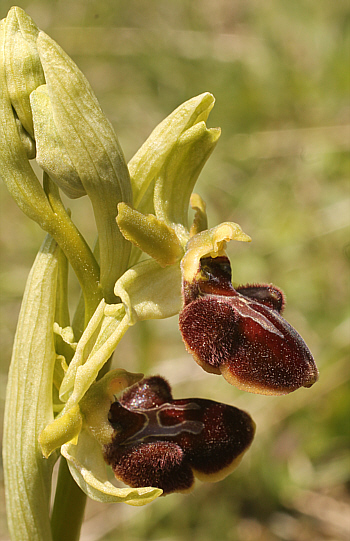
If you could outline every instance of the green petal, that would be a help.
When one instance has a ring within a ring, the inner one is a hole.
[[[160,267],[156,261],[151,259],[140,262],[126,272],[116,283],[115,288],[115,294],[120,297],[125,306],[129,319],[129,324],[133,324],[139,320],[165,318],[170,317],[178,313],[182,308],[181,285],[181,274],[179,264],[170,266],[164,268]]]
[[[154,192],[154,205],[156,217],[173,227],[180,223],[183,227],[175,228],[179,237],[181,237],[181,231],[184,227],[186,232],[183,236],[183,243],[186,244],[188,237],[188,212],[190,197],[198,177],[206,161],[215,147],[220,135],[220,129],[207,129],[204,122],[200,122],[184,132],[173,147],[156,180]]]
[[[107,474],[106,465],[103,458],[101,447],[97,441],[87,430],[83,430],[80,434],[77,445],[69,444],[64,445],[61,450],[62,454],[67,460],[70,471],[73,477],[83,492],[92,499],[100,502],[109,503],[123,502],[135,506],[146,505],[162,494],[162,490],[157,488],[149,487],[135,488],[117,488],[108,481]]]
[[[183,254],[183,250],[174,230],[151,214],[145,215],[131,208],[124,203],[119,203],[118,210],[117,223],[124,237],[149,255],[158,262],[160,266],[172,265],[181,258]]]
[[[131,180],[133,192],[135,208],[143,209],[139,206],[147,189],[153,180],[158,176],[159,172],[173,147],[182,133],[199,122],[206,121],[215,101],[213,96],[207,92],[191,99],[182,104],[176,109],[154,129],[149,137],[128,164]]]
[[[53,331],[59,249],[51,237],[47,236],[37,256],[27,282],[17,327],[7,386],[3,451],[7,509],[9,525],[13,541],[51,540],[49,516],[51,477],[55,457],[51,460],[44,459],[38,443],[38,437],[43,428],[53,419],[52,406],[52,391],[53,373],[56,356],[55,352]]]
[[[185,255],[182,260],[181,264],[183,279],[187,282],[191,283],[198,271],[200,266],[200,259],[205,256],[215,257],[224,255],[227,242],[231,240],[250,242],[251,238],[243,232],[241,228],[238,224],[231,222],[225,222],[211,229],[203,231],[191,237],[187,245]]]
[[[62,384],[60,391],[60,397],[65,397],[64,389],[68,392],[69,387],[73,382],[73,390],[66,403],[65,410],[70,408],[79,402],[97,378],[99,372],[112,355],[117,345],[129,327],[130,326],[129,317],[125,314],[125,310],[123,304],[115,305],[114,310],[107,306],[111,310],[104,314],[101,326],[91,351],[86,360],[83,357],[83,365],[79,362],[75,364],[74,356]],[[76,354],[77,355],[79,347],[78,343]],[[70,367],[74,361],[72,369]]]
[[[31,93],[30,100],[32,108],[36,145],[36,160],[39,165],[56,183],[64,192],[69,198],[77,198],[87,194],[58,132],[55,123],[50,99],[48,93],[47,85],[42,85]]]

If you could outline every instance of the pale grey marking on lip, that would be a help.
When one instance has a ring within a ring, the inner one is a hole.
[[[194,434],[200,434],[204,427],[204,423],[197,421],[183,421],[174,425],[168,426],[162,425],[159,414],[168,409],[173,409],[181,411],[188,410],[196,410],[201,409],[199,405],[194,403],[190,403],[182,405],[177,405],[167,403],[154,408],[144,410],[134,409],[130,411],[143,415],[145,420],[142,428],[123,442],[122,445],[128,445],[137,442],[143,442],[149,438],[160,437],[174,437],[184,432],[188,432]]]
[[[283,339],[285,338],[283,334],[262,314],[260,312],[256,312],[261,316],[258,319],[255,314],[255,310],[249,306],[250,300],[245,298],[239,294],[240,297],[237,302],[245,305],[244,309],[249,311],[245,315],[239,308],[239,304],[235,306],[238,308],[239,314],[244,318],[248,318],[252,319],[264,329],[278,336]],[[283,319],[279,314],[274,312],[274,316],[282,320]],[[223,297],[223,299],[227,299],[227,297]]]

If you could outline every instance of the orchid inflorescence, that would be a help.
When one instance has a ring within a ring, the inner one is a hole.
[[[187,350],[207,373],[222,374],[229,383],[249,392],[278,395],[311,386],[319,377],[312,355],[301,337],[281,315],[286,300],[278,287],[262,284],[232,285],[230,264],[225,250],[228,240],[251,241],[237,223],[225,222],[208,230],[204,200],[192,191],[198,176],[220,137],[220,129],[208,129],[205,123],[215,100],[209,92],[186,101],[158,125],[127,166],[113,128],[104,115],[86,79],[66,53],[17,6],[0,22],[1,176],[21,210],[48,232],[28,278],[17,329],[7,389],[4,440],[4,462],[9,526],[13,540],[48,540],[55,538],[56,510],[50,526],[49,502],[53,466],[60,453],[67,462],[72,477],[84,493],[98,501],[144,505],[162,494],[191,490],[195,477],[205,481],[220,481],[236,467],[254,439],[255,425],[248,414],[232,406],[201,398],[174,399],[170,385],[161,377],[130,373],[122,368],[110,370],[110,359],[125,331],[142,320],[166,318],[178,314],[181,332]],[[60,198],[60,189],[71,199],[87,195],[92,204],[98,236],[95,250],[91,249],[77,228]],[[68,307],[68,263],[74,269],[81,287],[82,296],[71,324]],[[40,183],[29,162],[35,158],[44,173]],[[107,465],[111,466],[117,480],[129,486],[122,488],[111,482]],[[189,204],[195,212],[192,225],[188,221]]]

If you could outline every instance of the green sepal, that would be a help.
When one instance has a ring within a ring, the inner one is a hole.
[[[205,163],[216,145],[220,135],[220,129],[207,129],[205,122],[199,122],[184,132],[173,147],[155,182],[154,195],[154,205],[156,217],[175,229],[179,237],[186,243],[188,239],[188,212],[190,197],[198,177]],[[181,234],[185,227],[186,232]]]
[[[181,134],[199,122],[206,121],[211,110],[214,105],[215,99],[210,93],[206,92],[189,100],[182,104],[176,109],[158,125],[133,157],[128,164],[132,186],[135,209],[143,210],[141,201],[148,188],[151,183],[158,175],[164,163],[173,147],[177,142]]]
[[[16,6],[11,8],[6,18],[5,43],[5,48],[4,52],[5,60],[4,66],[5,70],[7,87],[11,103],[14,108],[21,123],[30,136],[34,137],[33,121],[30,103],[30,93],[39,86],[45,83],[45,79],[36,45],[39,30],[30,17],[20,8]]]
[[[49,514],[51,477],[55,456],[48,460],[43,457],[38,442],[38,437],[42,430],[53,418],[52,395],[53,371],[56,358],[53,329],[54,320],[59,249],[51,237],[47,236],[37,256],[27,281],[17,327],[7,386],[3,448],[5,487],[9,528],[13,541],[49,541],[51,537]]]
[[[153,258],[162,266],[172,265],[182,257],[183,253],[183,249],[174,230],[165,223],[151,214],[145,215],[131,208],[124,203],[119,203],[117,221],[119,227],[124,237]]]

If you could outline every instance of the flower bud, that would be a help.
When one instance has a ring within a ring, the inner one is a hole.
[[[77,198],[86,195],[86,191],[65,147],[56,127],[51,103],[48,91],[47,85],[42,85],[31,93],[30,99],[32,110],[35,133],[37,152],[36,160],[39,165],[64,192],[69,198]]]
[[[21,123],[30,136],[34,137],[33,121],[30,103],[30,93],[39,86],[45,83],[45,78],[36,44],[39,31],[32,19],[20,8],[16,6],[9,11],[6,19],[5,34],[5,52],[4,56],[5,62],[4,66],[5,70],[7,87],[12,106],[13,106]]]
[[[15,119],[15,122],[18,130],[19,136],[28,160],[33,160],[36,156],[36,146],[35,141],[29,134],[25,129],[15,113],[14,115]]]

